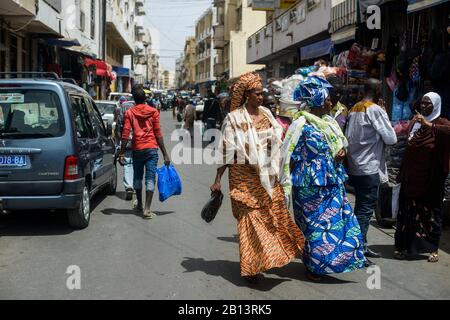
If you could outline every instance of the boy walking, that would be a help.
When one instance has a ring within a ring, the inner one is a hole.
[[[134,208],[143,214],[144,219],[150,219],[154,216],[150,209],[155,188],[156,172],[158,161],[158,149],[161,149],[164,159],[165,165],[170,165],[171,160],[165,148],[160,125],[160,116],[157,109],[145,104],[146,96],[143,88],[140,84],[133,88],[132,92],[136,106],[126,111],[124,119],[124,125],[122,135],[121,149],[119,155],[119,162],[123,164],[127,144],[132,129],[133,133],[132,139],[133,161],[133,184],[136,194],[137,202]],[[142,189],[142,185],[144,174],[145,167],[145,175],[146,197],[145,206],[143,206]]]

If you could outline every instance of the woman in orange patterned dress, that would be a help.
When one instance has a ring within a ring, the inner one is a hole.
[[[280,152],[282,129],[269,110],[261,106],[263,98],[263,91],[260,76],[249,73],[242,76],[232,89],[231,111],[226,118],[223,125],[220,147],[224,154],[223,164],[219,167],[215,181],[210,190],[214,192],[221,189],[220,181],[226,169],[229,168],[229,181],[233,215],[237,219],[240,247],[240,256],[241,276],[250,281],[256,280],[256,275],[272,268],[281,267],[291,262],[294,258],[302,253],[304,246],[304,236],[291,217],[286,205],[283,191],[279,181]]]

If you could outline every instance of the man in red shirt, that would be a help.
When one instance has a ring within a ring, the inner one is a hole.
[[[146,104],[146,96],[142,86],[138,85],[133,88],[132,92],[136,106],[126,111],[124,119],[124,125],[122,135],[121,149],[119,155],[119,162],[123,164],[127,143],[132,129],[133,170],[134,172],[133,185],[136,193],[137,201],[135,205],[135,209],[143,213],[144,218],[151,219],[153,215],[150,209],[155,188],[156,171],[158,162],[158,147],[163,154],[165,165],[169,166],[171,161],[165,147],[160,125],[160,116],[157,109]],[[144,166],[145,170],[146,200],[144,209],[143,207],[142,194],[142,182],[144,174]]]

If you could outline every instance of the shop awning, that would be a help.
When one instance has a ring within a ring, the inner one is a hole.
[[[62,47],[66,47],[79,46],[81,45],[79,41],[76,39],[67,38],[64,38],[60,39],[47,39],[46,42],[49,45],[57,46]]]
[[[443,3],[448,2],[448,0],[408,0],[408,6],[407,10],[409,14],[413,12],[418,11],[432,7]]]
[[[330,54],[332,47],[333,43],[329,37],[328,39],[317,42],[310,45],[305,46],[300,49],[301,57],[302,60],[306,60],[315,58],[323,56]]]
[[[117,75],[117,77],[131,77],[131,73],[129,68],[126,68],[117,66],[113,66],[113,70]]]
[[[358,0],[332,0],[331,17],[331,27],[330,32],[333,33],[340,29],[350,25],[354,25],[358,22],[358,18],[357,14],[358,10]]]
[[[356,26],[349,26],[344,28],[337,31],[331,35],[331,40],[334,44],[338,44],[343,43],[347,41],[354,40],[356,36],[356,32],[357,28]]]
[[[96,67],[96,75],[102,77],[113,78],[112,71],[112,66],[101,60],[96,60],[88,58],[84,59],[85,66],[89,68],[89,67],[94,66]]]

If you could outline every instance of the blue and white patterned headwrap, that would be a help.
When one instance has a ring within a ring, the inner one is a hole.
[[[295,101],[305,101],[311,108],[323,106],[329,94],[329,89],[334,87],[326,80],[316,76],[312,77],[307,77],[305,80],[301,81],[294,91],[293,97]]]

